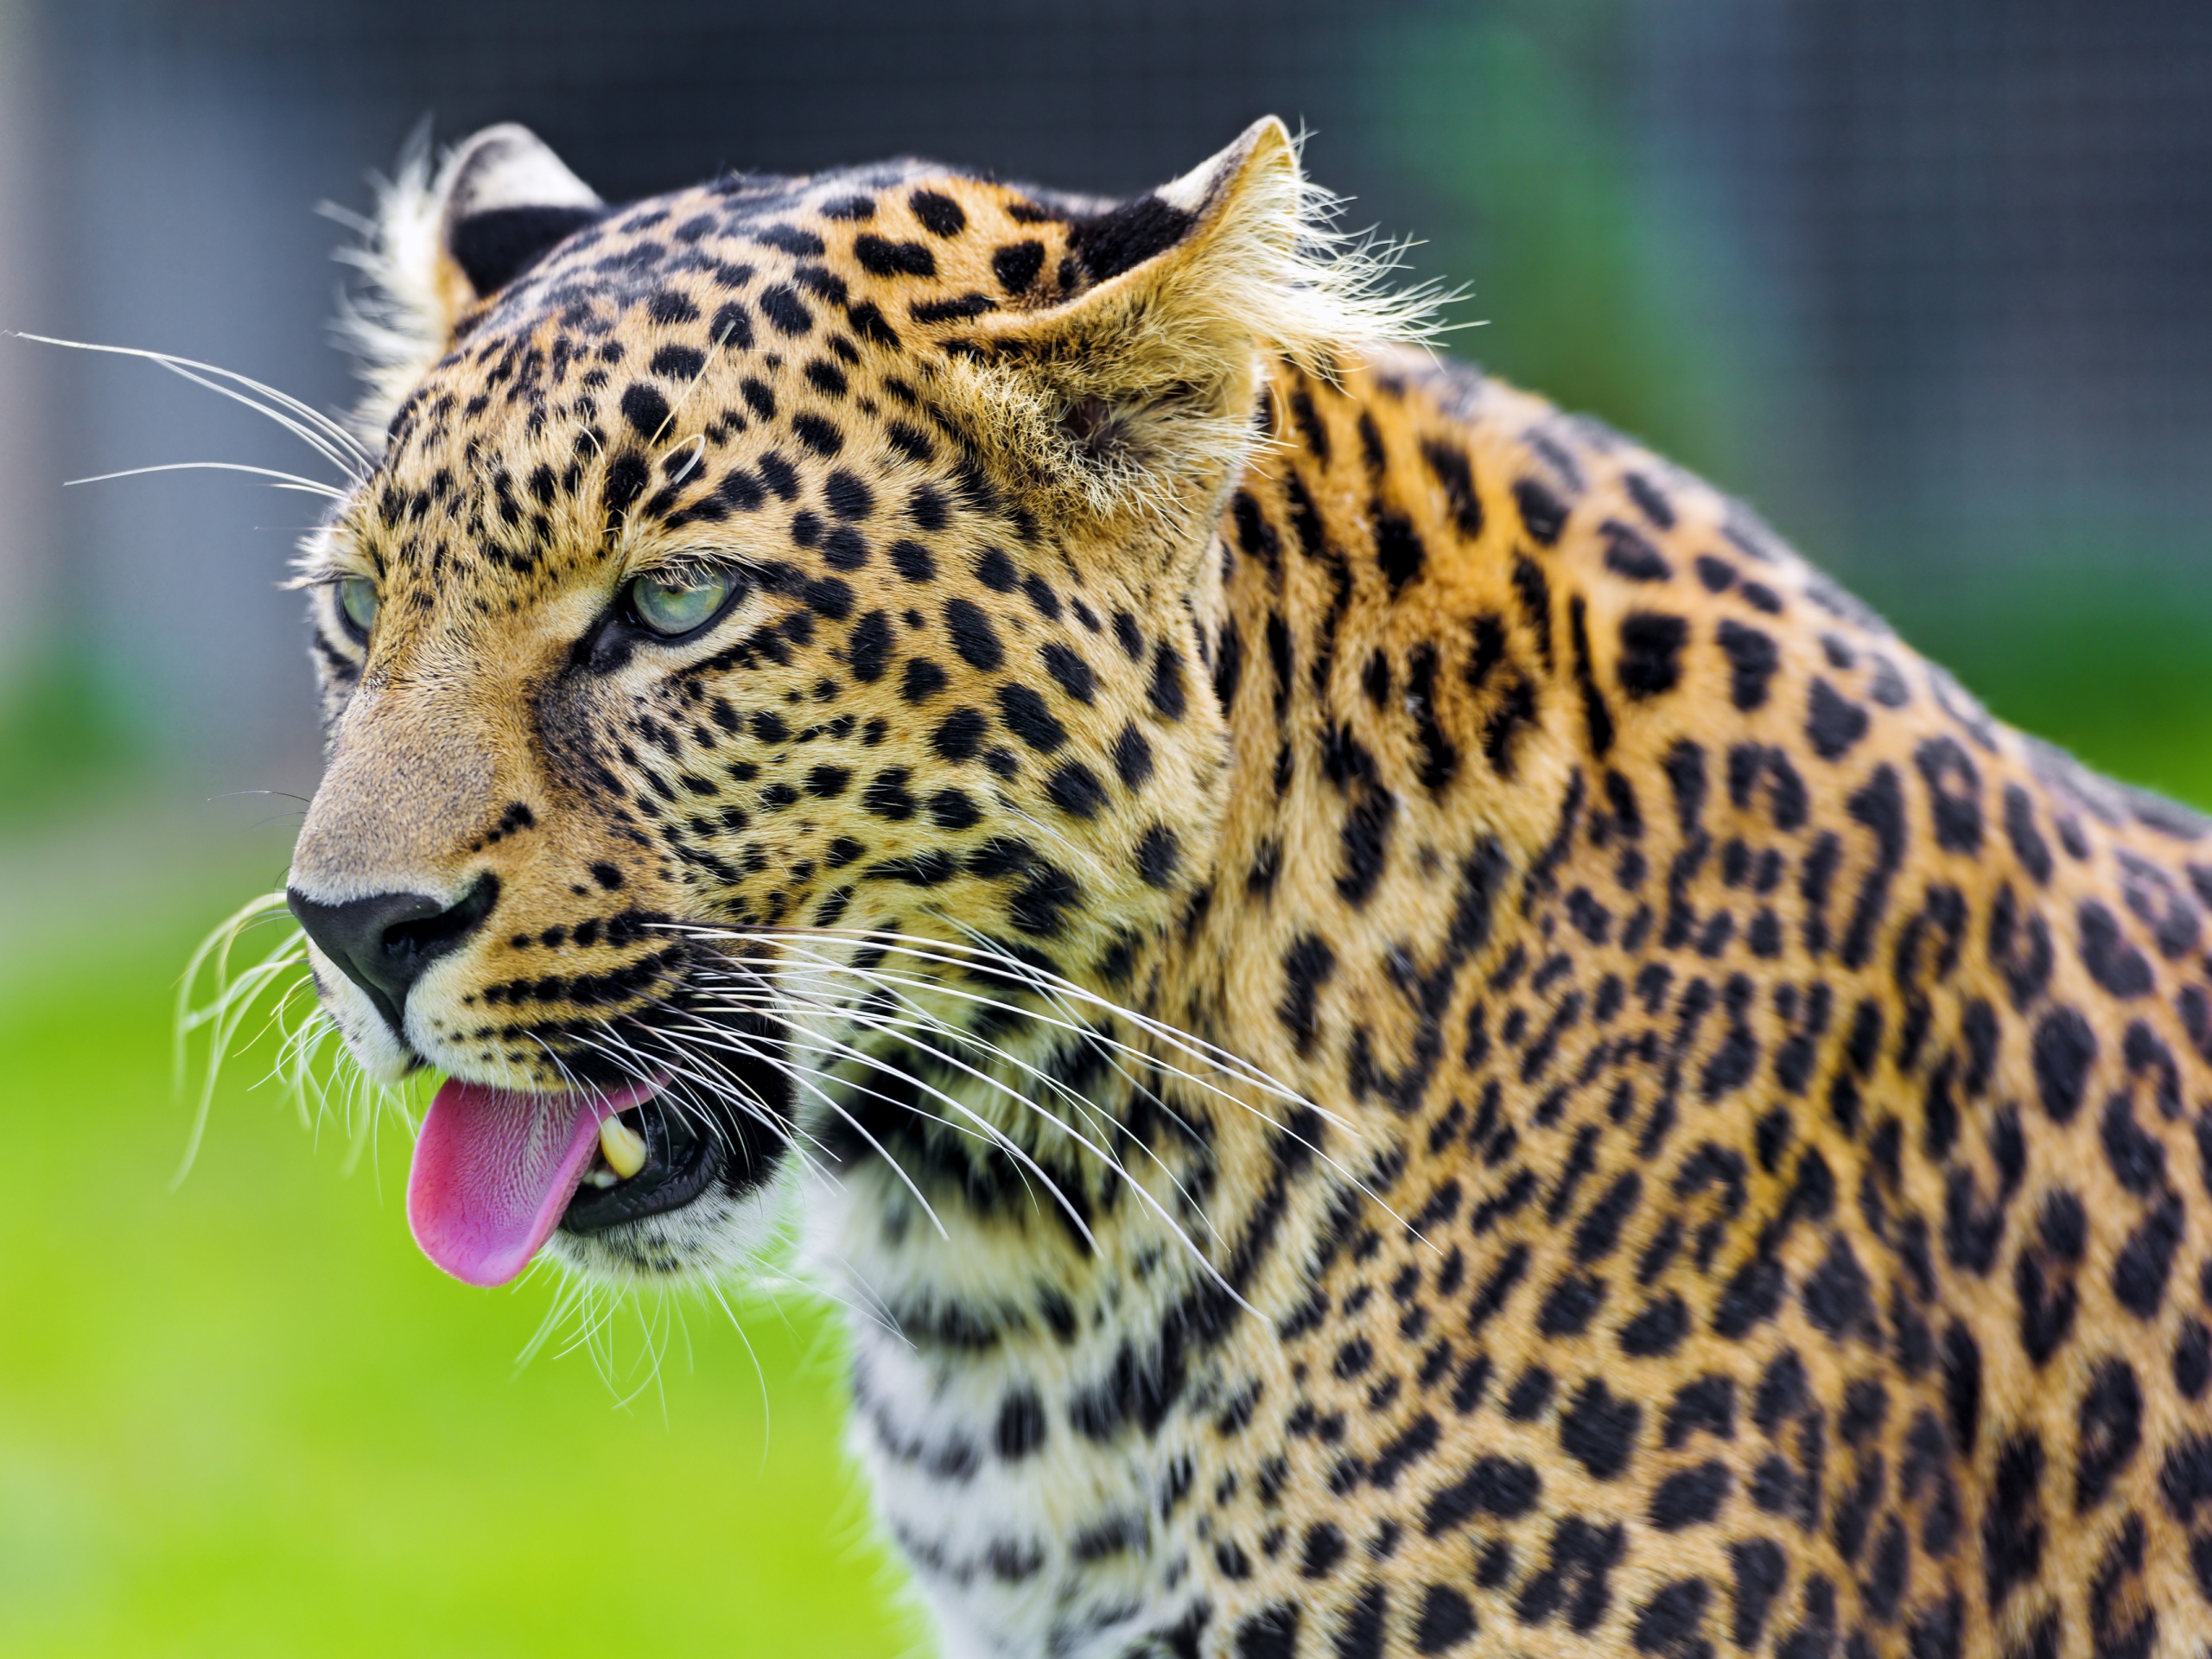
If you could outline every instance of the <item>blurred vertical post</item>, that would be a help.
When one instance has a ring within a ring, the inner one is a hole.
[[[50,367],[41,349],[19,340],[0,340],[0,699],[38,669],[54,589],[52,429],[45,390]],[[0,0],[0,330],[34,327],[42,315],[54,238],[47,198],[41,44],[36,13],[29,0]]]

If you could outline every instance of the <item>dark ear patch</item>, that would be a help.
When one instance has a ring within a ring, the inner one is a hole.
[[[605,208],[572,206],[532,206],[496,208],[473,213],[452,224],[447,232],[447,247],[480,299],[498,292],[524,273],[552,247],[578,230],[603,218]]]
[[[1068,238],[1090,279],[1100,283],[1136,266],[1175,245],[1189,233],[1198,214],[1174,206],[1157,195],[1146,195],[1073,226]]]

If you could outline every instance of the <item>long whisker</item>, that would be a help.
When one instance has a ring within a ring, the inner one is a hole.
[[[242,373],[175,354],[147,349],[73,340],[20,331],[9,331],[22,340],[72,349],[146,359],[254,410],[302,436],[356,480],[374,467],[375,459],[341,423],[299,399]],[[213,376],[232,385],[213,385],[200,377]],[[311,437],[300,427],[302,421],[321,435]],[[275,410],[256,401],[264,397],[277,406]],[[345,454],[343,461],[331,451],[334,444]],[[232,388],[243,387],[251,397]]]
[[[1112,1121],[1072,1089],[1031,1063],[958,1027],[931,1015],[910,999],[900,996],[899,1005],[912,1011],[912,1018],[898,1020],[880,1017],[862,1018],[860,1011],[830,1003],[813,1004],[813,1011],[852,1022],[883,1034],[906,1036],[918,1031],[1009,1065],[1081,1116],[1097,1117],[1096,1135],[1110,1135]],[[934,1047],[931,1051],[1007,1098],[1034,1111],[1100,1158],[1125,1179],[1134,1179],[1109,1149],[1077,1133],[1062,1120],[999,1079],[952,1059]],[[1144,1150],[1187,1204],[1197,1209],[1189,1192],[1156,1151],[1147,1145]],[[779,1010],[767,992],[760,992],[743,1004],[776,1014]],[[990,1126],[991,1138],[1027,1164],[1026,1155],[1009,1143],[994,1124]],[[837,1044],[838,1051],[869,1065],[881,1064],[872,1054]],[[793,989],[786,983],[783,989],[787,995]]]
[[[1080,1230],[1087,1243],[1096,1249],[1096,1242],[1075,1206],[1069,1201],[1055,1182],[1037,1165],[1032,1156],[963,1103],[928,1084],[925,1080],[915,1077],[878,1057],[852,1046],[817,1038],[824,1048],[836,1053],[839,1058],[907,1081],[938,1099],[963,1117],[975,1122],[985,1140],[1006,1152],[1027,1173],[1033,1173],[1045,1182],[1076,1227]],[[1022,1099],[1018,1094],[974,1069],[940,1055],[944,1058],[980,1080],[1002,1090],[1017,1101]],[[784,1020],[796,1030],[805,1031],[797,1021],[785,1017]],[[891,1102],[891,1097],[863,1090],[874,1097]],[[1092,1147],[1094,1152],[1111,1161],[1109,1155]],[[765,1010],[772,1017],[779,1017],[772,1010]]]
[[[999,1080],[938,1049],[931,1049],[934,1057],[1023,1106],[1078,1144],[1124,1181],[1144,1205],[1173,1231],[1178,1239],[1204,1262],[1205,1255],[1164,1207],[1130,1173],[1109,1148],[1080,1132],[1063,1118]],[[980,1117],[967,1105],[908,1074],[897,1072],[986,1128],[991,1140],[1046,1183],[1088,1243],[1092,1239],[1090,1230],[1051,1177],[1001,1130]],[[845,1019],[887,1033],[904,1035],[913,1028],[914,1022],[866,1020],[860,1010],[840,1010]],[[888,1070],[884,1062],[866,1052],[817,1038],[823,1046],[861,1064]],[[963,1046],[981,1046],[998,1058],[1012,1060],[1049,1084],[1051,1080],[1018,1059],[957,1030],[952,1033]],[[1189,1205],[1192,1198],[1154,1153],[1151,1154],[1166,1173],[1177,1192]]]
[[[65,480],[64,488],[155,474],[184,470],[224,470],[260,476],[276,480],[274,487],[315,494],[327,499],[340,501],[347,499],[347,493],[328,485],[272,468],[239,463],[215,461],[186,461],[133,467]]]

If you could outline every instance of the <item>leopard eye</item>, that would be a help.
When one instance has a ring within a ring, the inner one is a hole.
[[[714,617],[731,592],[732,580],[728,574],[704,569],[639,576],[630,586],[631,609],[646,629],[665,637],[679,636],[695,630]]]
[[[338,582],[338,601],[343,615],[354,630],[365,639],[373,625],[379,608],[380,601],[374,581],[363,577],[350,577]]]

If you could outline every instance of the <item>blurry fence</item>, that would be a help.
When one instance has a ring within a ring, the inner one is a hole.
[[[610,198],[646,192],[736,166],[788,171],[912,151],[1073,188],[1127,192],[1181,171],[1268,111],[1311,125],[1316,175],[1358,199],[1351,220],[1424,238],[1418,269],[1473,285],[1455,349],[1647,435],[1755,499],[1820,557],[1891,594],[1900,572],[1990,561],[2203,571],[2212,546],[2212,11],[2196,0],[1682,0],[1658,8],[1612,0],[820,0],[804,7],[678,0],[647,8],[563,0],[0,0],[0,325],[178,351],[238,368],[334,407],[350,389],[324,338],[340,231],[312,213],[325,198],[355,206],[421,118],[450,138],[496,118],[530,122]],[[144,365],[72,357],[0,343],[0,727],[10,685],[66,671],[117,689],[143,751],[168,754],[206,789],[300,784],[313,775],[306,667],[293,602],[274,588],[306,508],[216,475],[168,474],[60,493],[65,476],[196,458],[298,465],[282,437]]]

